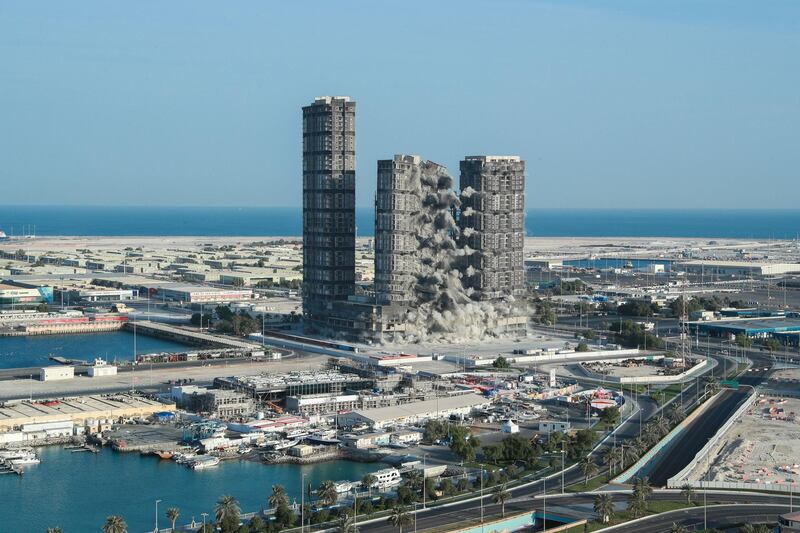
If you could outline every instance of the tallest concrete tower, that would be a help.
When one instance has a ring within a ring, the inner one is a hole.
[[[306,320],[319,326],[329,325],[334,302],[347,299],[355,289],[355,102],[348,97],[317,97],[312,104],[303,108],[303,307]]]

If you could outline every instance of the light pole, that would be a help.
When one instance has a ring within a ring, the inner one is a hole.
[[[565,446],[565,442],[566,441],[562,440],[562,449],[561,453],[562,457],[561,483],[561,493],[563,496],[564,492],[564,481],[565,461],[565,457],[566,453]]]
[[[427,478],[426,477],[426,457],[427,453],[423,453],[423,464],[422,481],[423,485],[422,489],[423,495],[423,509],[426,509],[426,482]]]
[[[542,531],[546,531],[546,493],[547,495],[546,488],[546,482],[547,476],[543,477],[543,514],[542,518],[543,522]]]
[[[483,498],[484,472],[483,467],[481,467],[480,478],[480,510],[481,530],[483,533],[484,513],[483,505],[484,503]]]
[[[158,504],[163,500],[157,499],[155,501],[155,532],[157,533],[159,532],[158,521]]]
[[[305,480],[306,474],[302,472],[301,479],[301,533],[305,532],[304,531],[304,507],[305,485]]]

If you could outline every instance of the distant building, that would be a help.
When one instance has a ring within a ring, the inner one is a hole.
[[[348,97],[317,97],[313,104],[303,107],[303,307],[306,320],[321,326],[336,326],[332,318],[334,302],[347,300],[355,291],[355,103]]]
[[[361,424],[365,424],[375,429],[379,429],[397,424],[412,424],[438,418],[445,418],[451,415],[469,415],[473,409],[485,407],[491,403],[489,399],[479,395],[470,393],[460,395],[409,403],[401,405],[343,413],[337,416],[339,426],[349,427]]]

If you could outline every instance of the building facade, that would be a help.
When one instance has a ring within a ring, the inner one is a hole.
[[[524,294],[523,248],[524,244],[524,179],[525,163],[517,156],[468,156],[460,164],[461,210],[459,222],[464,245],[476,251],[469,256],[464,284],[474,290],[473,298],[479,300],[499,300],[510,296],[518,297]]]
[[[355,102],[348,97],[317,97],[312,104],[303,108],[303,304],[305,317],[311,324],[328,325],[335,301],[346,301],[355,291]]]

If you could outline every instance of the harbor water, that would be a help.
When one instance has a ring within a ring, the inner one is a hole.
[[[119,453],[106,448],[99,453],[73,452],[58,445],[36,449],[42,463],[27,468],[22,476],[9,474],[0,476],[0,532],[39,532],[58,525],[66,533],[99,531],[108,515],[116,514],[124,517],[131,533],[150,531],[154,529],[155,500],[159,499],[159,528],[170,526],[163,513],[170,507],[179,507],[181,516],[177,524],[190,523],[193,517],[200,523],[204,512],[213,518],[215,501],[222,495],[232,495],[238,500],[243,512],[253,512],[265,507],[272,485],[280,484],[285,487],[291,499],[300,502],[302,473],[315,488],[324,480],[360,480],[365,473],[375,471],[386,466],[379,463],[360,463],[340,460],[312,465],[266,465],[260,462],[236,459],[227,461],[212,469],[197,471],[171,461],[132,453]]]
[[[134,334],[127,331],[84,334],[21,336],[17,337],[0,337],[0,368],[38,367],[57,364],[47,358],[55,356],[92,361],[96,356],[111,361],[133,360],[134,342]],[[141,354],[163,352],[181,352],[192,348],[176,342],[149,337],[142,335],[136,335],[136,353]]]

